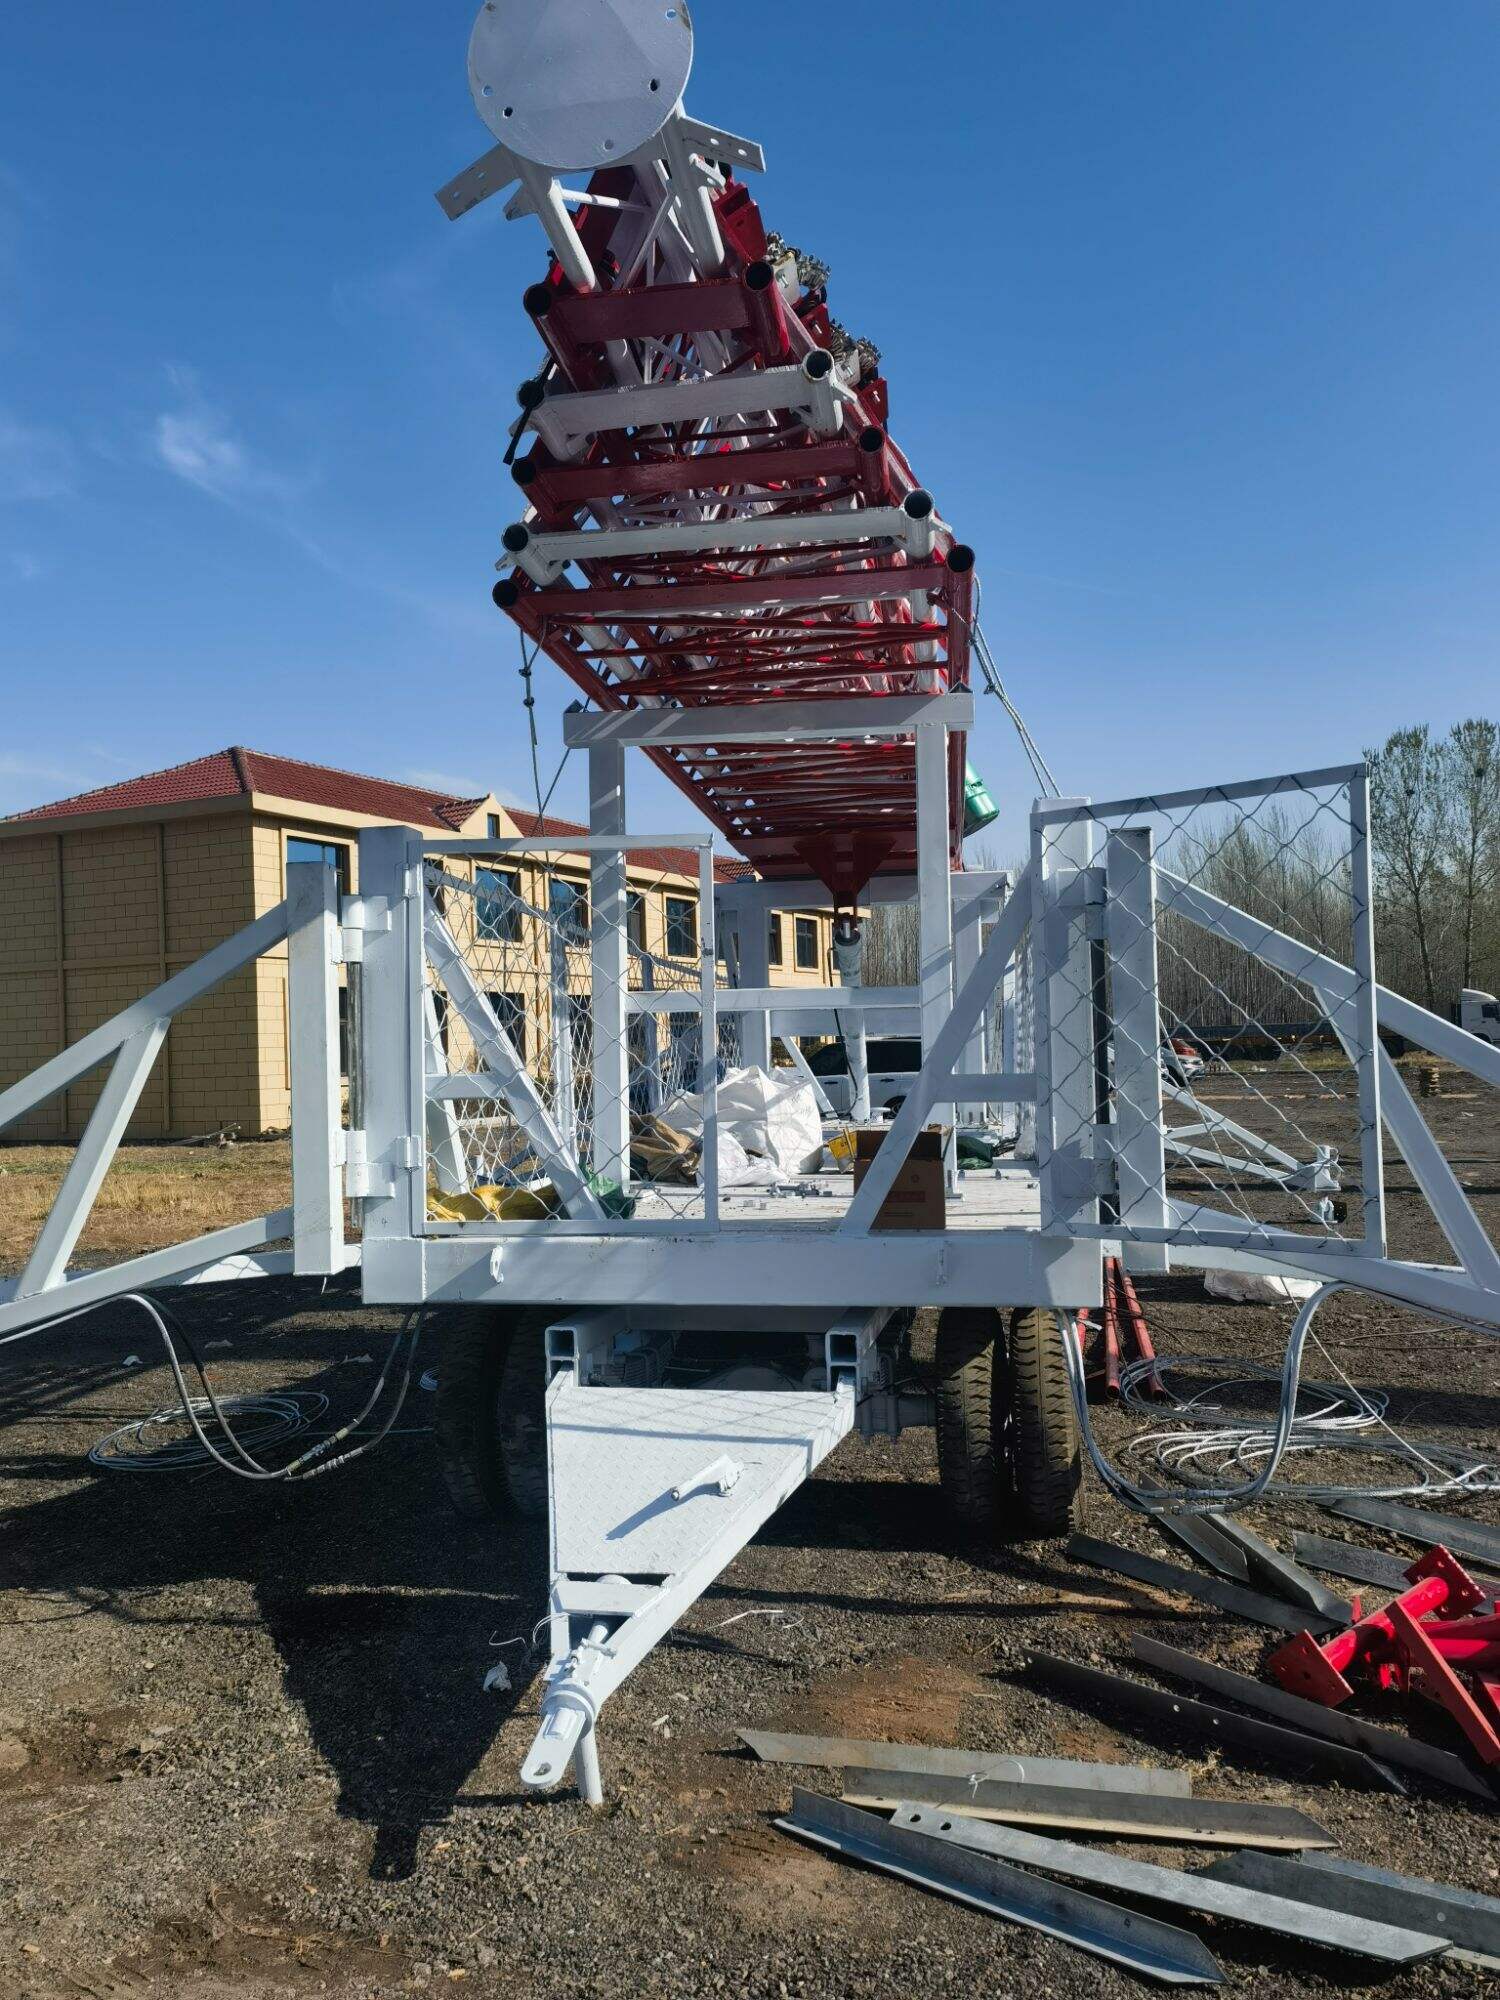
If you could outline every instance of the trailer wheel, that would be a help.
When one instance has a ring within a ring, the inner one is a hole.
[[[1005,1373],[1004,1322],[993,1308],[946,1308],[939,1317],[935,1351],[936,1437],[940,1487],[957,1521],[969,1530],[996,1531],[1002,1486],[1004,1403],[999,1393]]]
[[[456,1511],[471,1519],[493,1518],[514,1512],[531,1517],[545,1512],[547,1503],[545,1447],[545,1326],[557,1316],[554,1311],[518,1311],[489,1307],[465,1307],[445,1314],[434,1424],[441,1470]]]
[[[1010,1314],[1006,1378],[1009,1488],[1013,1519],[1012,1531],[1024,1539],[1058,1537],[1073,1533],[1082,1525],[1082,1456],[1070,1383],[1056,1315],[1042,1308],[1022,1307]]]

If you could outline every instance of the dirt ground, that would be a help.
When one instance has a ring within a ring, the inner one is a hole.
[[[1405,1799],[1159,1737],[1044,1696],[1024,1675],[1031,1646],[1129,1671],[1137,1631],[1253,1672],[1275,1640],[1258,1626],[1073,1564],[1053,1545],[998,1549],[957,1542],[940,1501],[930,1434],[842,1446],[608,1705],[601,1734],[608,1807],[520,1797],[516,1772],[535,1723],[538,1668],[521,1647],[545,1601],[545,1540],[537,1525],[460,1523],[444,1498],[429,1430],[432,1396],[417,1391],[396,1435],[350,1470],[289,1490],[192,1470],[144,1475],[95,1469],[85,1454],[104,1434],[174,1398],[153,1332],[140,1312],[118,1305],[45,1339],[0,1350],[0,1995],[246,1999],[327,1994],[858,1995],[903,1992],[1108,1996],[1141,1990],[1127,1975],[1074,1950],[805,1849],[774,1828],[793,1779],[836,1791],[832,1776],[756,1765],[735,1747],[740,1726],[768,1726],[1046,1754],[1170,1762],[1192,1771],[1199,1794],[1297,1804],[1330,1830],[1350,1856],[1500,1895],[1495,1813],[1414,1779]],[[398,1320],[340,1283],[196,1288],[172,1296],[222,1391],[316,1390],[330,1399],[324,1428],[357,1407]],[[1336,1366],[1391,1397],[1390,1420],[1418,1438],[1500,1452],[1500,1378],[1485,1340],[1346,1295],[1327,1307],[1312,1373]],[[1485,1975],[1446,1963],[1391,1977],[1303,1943],[1183,1918],[1210,1939],[1232,1988],[1282,1995],[1370,1986],[1398,1996],[1474,1992]],[[1280,1360],[1288,1312],[1211,1302],[1194,1278],[1140,1285],[1161,1352]],[[1498,1098],[1480,1091],[1433,1105],[1434,1126],[1492,1231],[1500,1214]],[[1389,1176],[1393,1243],[1406,1254],[1443,1254],[1400,1163]],[[1287,1502],[1248,1517],[1283,1542],[1294,1525],[1389,1548],[1382,1536]],[[1188,1563],[1093,1487],[1091,1530]],[[1100,1442],[1116,1456],[1143,1425],[1114,1408],[1097,1411]],[[485,1694],[480,1681],[496,1660],[511,1667],[513,1690]],[[1339,1459],[1340,1476],[1373,1484],[1378,1465]],[[1155,1848],[1149,1857],[1192,1866],[1207,1853]],[[1420,1715],[1411,1726],[1446,1743],[1443,1719]]]

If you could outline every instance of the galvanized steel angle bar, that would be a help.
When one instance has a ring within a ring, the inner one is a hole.
[[[987,1855],[897,1826],[881,1818],[796,1787],[791,1812],[775,1822],[783,1831],[1001,1918],[1050,1935],[1165,1984],[1216,1984],[1224,1977],[1217,1961],[1197,1937],[1079,1891],[1050,1882]]]
[[[1185,1799],[1193,1792],[1190,1774],[1170,1768],[1001,1753],[804,1734],[740,1729],[738,1738],[762,1761],[832,1769],[855,1768],[867,1771],[899,1770],[962,1777],[977,1776],[1028,1784],[1077,1787],[1098,1792],[1127,1792]]]
[[[1070,1697],[1093,1700],[1145,1722],[1179,1728],[1210,1742],[1231,1743],[1276,1762],[1324,1769],[1374,1789],[1403,1792],[1405,1788],[1393,1773],[1362,1753],[1342,1745],[1161,1690],[1130,1678],[1034,1651],[1027,1659],[1033,1679]],[[1319,1841],[1304,1844],[1333,1845],[1332,1837],[1325,1833]]]
[[[1084,1536],[1074,1536],[1067,1545],[1067,1553],[1076,1560],[1159,1588],[1192,1596],[1238,1616],[1279,1629],[1294,1632],[1309,1630],[1328,1633],[1338,1629],[1344,1618],[1298,1611],[1285,1602],[1213,1577],[1208,1577],[1165,1563],[1125,1547]]]
[[[1291,1888],[1274,1894],[1221,1879],[1241,1857],[1226,1857],[1207,1870],[1189,1873],[1112,1854],[1098,1847],[1087,1848],[991,1822],[961,1819],[915,1801],[899,1805],[893,1821],[978,1851],[1140,1899],[1162,1903],[1333,1949],[1396,1964],[1414,1963],[1436,1955],[1444,1947],[1443,1937],[1341,1913],[1336,1905],[1326,1908],[1316,1899],[1298,1900]],[[1314,1858],[1298,1862],[1275,1858],[1290,1877]]]
[[[1491,1801],[1495,1794],[1457,1755],[1314,1701],[1199,1658],[1138,1634],[1131,1643],[1136,1657],[1149,1666],[1195,1684],[1317,1736],[1361,1750],[1383,1764],[1406,1769],[1469,1794]]]
[[[923,1801],[966,1816],[1035,1825],[1064,1827],[1120,1839],[1153,1839],[1190,1844],[1299,1848],[1327,1840],[1324,1830],[1296,1809],[1256,1802],[1106,1791],[1096,1793],[1069,1786],[893,1769],[876,1771],[848,1769],[843,1776],[843,1797],[852,1804],[890,1808],[903,1801]]]
[[[1447,1896],[1439,1886],[1373,1869],[1366,1876],[1345,1862],[1335,1870],[1309,1866],[1303,1861],[1246,1852],[1219,1858],[1200,1873],[1200,1879],[1217,1881],[1297,1899],[1356,1920],[1395,1921],[1435,1933],[1445,1947],[1454,1946],[1493,1957],[1500,1953],[1500,1906],[1478,1909]]]

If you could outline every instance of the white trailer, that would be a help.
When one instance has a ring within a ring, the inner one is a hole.
[[[758,148],[686,115],[686,13],[617,4],[636,40],[600,67],[575,0],[554,0],[545,79],[505,39],[510,0],[482,11],[470,59],[477,105],[505,136],[441,197],[453,215],[507,185],[552,243],[556,351],[586,350],[607,384],[570,389],[559,365],[519,420],[547,444],[522,481],[541,496],[506,542],[500,603],[538,621],[539,643],[601,678],[601,704],[564,718],[590,784],[587,928],[537,907],[551,941],[522,1034],[507,997],[498,878],[551,852],[547,841],[439,839],[398,826],[361,835],[357,897],[311,864],[291,867],[287,901],[0,1096],[0,1129],[102,1064],[109,1076],[25,1272],[0,1292],[0,1340],[19,1339],[104,1300],[168,1284],[359,1267],[366,1301],[444,1313],[441,1434],[450,1483],[463,1505],[545,1515],[550,1549],[550,1664],[525,1782],[602,1797],[599,1714],[620,1681],[841,1439],[935,1424],[941,1480],[962,1523],[1002,1538],[1066,1529],[1082,1475],[1070,1331],[1077,1311],[1099,1305],[1105,1254],[1142,1273],[1221,1266],[1307,1277],[1500,1329],[1500,1260],[1380,1041],[1385,1029],[1500,1084],[1500,1051],[1379,987],[1374,966],[1365,772],[1356,764],[1105,802],[1045,797],[1031,811],[1029,864],[1016,879],[954,868],[954,779],[974,704],[956,664],[967,641],[966,554],[864,415],[848,368],[812,337],[824,320],[768,306],[760,272],[733,275],[730,165],[758,166]],[[70,1268],[80,1231],[174,1014],[283,940],[289,943],[294,1187],[290,1209],[101,1271]],[[924,1059],[860,1184],[812,1163],[747,1184],[727,1172],[719,1127],[721,1057],[765,1073],[775,1038],[823,1031],[832,1020],[857,1052],[863,1032],[919,1034]],[[869,813],[906,817],[859,893],[917,904],[915,985],[777,986],[767,965],[767,911],[850,905],[837,785],[852,767]],[[762,874],[717,893],[709,836],[628,830],[628,766],[642,756],[730,787]],[[626,857],[662,845],[695,850],[701,871],[696,965],[673,979],[629,937]],[[1011,1119],[1015,1151],[981,1172],[944,1160],[944,1206],[927,1229],[882,1228],[882,1211],[920,1133],[997,1107]],[[1267,1061],[1223,1064],[1212,1105],[1164,1075],[1163,1046],[1193,1029],[1200,999],[1237,1022],[1314,1021],[1336,1056],[1315,1064],[1302,1038]],[[1382,1178],[1385,1135],[1405,1158],[1454,1252],[1442,1266],[1387,1253]],[[764,424],[788,467],[816,467],[808,504],[848,545],[830,573],[828,533],[790,533]],[[911,1390],[901,1344],[911,1310],[941,1312],[933,1394]],[[340,973],[357,987],[354,1118],[341,1123],[337,1002]],[[1290,829],[1301,826],[1319,854],[1319,896],[1293,910],[1283,903]],[[593,213],[626,218],[638,252],[601,294]],[[647,690],[708,685],[730,621],[745,699],[694,700]],[[790,783],[826,836],[787,841],[760,801]],[[752,498],[688,490],[705,462],[757,467]],[[589,495],[604,429],[629,440],[614,496]],[[894,482],[881,509],[855,504],[868,459]],[[639,619],[689,621],[666,646],[643,645]],[[666,1165],[641,1166],[642,1131],[666,1124]],[[697,1124],[686,1134],[658,1116],[674,1090]],[[660,333],[698,311],[695,345]],[[773,655],[791,676],[780,695],[763,685]],[[803,689],[812,649],[824,664],[816,699]],[[597,171],[579,190],[550,162]],[[555,88],[564,62],[580,64],[576,91]]]

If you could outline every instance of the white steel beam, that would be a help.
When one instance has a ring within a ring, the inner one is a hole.
[[[740,374],[551,395],[528,416],[530,424],[557,457],[568,458],[599,432],[666,424],[712,421],[743,414],[790,410],[802,415],[810,427],[830,436],[841,426],[842,395],[831,378],[813,379],[802,365],[786,365]]]
[[[1106,840],[1107,931],[1112,979],[1115,1145],[1118,1204],[1125,1260],[1131,1270],[1159,1272],[1170,1270],[1169,1252],[1160,1244],[1135,1244],[1131,1239],[1135,1226],[1161,1227],[1166,1221],[1166,1178],[1161,1057],[1162,1029],[1159,1004],[1154,845],[1150,826],[1111,830]]]
[[[643,555],[795,547],[860,541],[893,543],[915,557],[923,555],[923,534],[930,540],[931,520],[917,520],[899,507],[880,507],[839,513],[732,517],[713,520],[656,523],[649,526],[539,532],[520,522],[506,529],[506,554],[497,568],[513,562],[542,586],[554,582],[569,562],[619,559]]]
[[[918,1007],[921,989],[906,987],[781,987],[765,985],[717,989],[716,1010],[725,1014],[773,1011],[789,1017],[809,1013],[883,1011]],[[630,992],[626,1005],[632,1013],[695,1012],[701,1008],[701,994],[696,990],[656,990]]]
[[[910,734],[918,723],[930,722],[963,732],[973,727],[973,698],[968,692],[935,696],[900,694],[715,707],[615,711],[606,713],[577,710],[563,716],[563,740],[568,747],[585,748],[612,741],[645,747],[775,743],[846,739]],[[827,890],[815,884],[815,892],[827,900]]]
[[[131,1291],[145,1290],[170,1282],[180,1282],[223,1261],[291,1236],[293,1212],[288,1208],[99,1270],[89,1271],[64,1280],[50,1290],[26,1299],[16,1297],[9,1286],[0,1285],[0,1341],[19,1338],[44,1322]]]
[[[916,731],[916,793],[918,865],[919,984],[924,1058],[930,1055],[953,1005],[954,943],[950,872],[948,732],[941,724],[923,722]],[[943,1100],[930,1107],[939,1123],[950,1123],[954,1114],[951,1100]],[[956,1140],[949,1139],[946,1166],[951,1177],[956,1156]]]
[[[284,901],[250,924],[0,1094],[0,1130],[68,1086],[162,1018],[173,1014],[211,991],[286,936],[287,907]]]
[[[626,996],[628,989],[627,863],[624,851],[594,850],[590,856],[590,935],[592,1002],[593,1168],[623,1188],[628,1184],[630,1163]],[[591,834],[625,834],[625,749],[616,741],[591,747],[588,754],[589,826]]]
[[[50,1209],[17,1286],[16,1297],[23,1300],[55,1288],[64,1278],[67,1264],[140,1097],[171,1022],[165,1016],[150,1023],[121,1048]]]
[[[924,1050],[924,1062],[838,1228],[840,1237],[866,1236],[917,1135],[940,1098],[950,1092],[955,1064],[1015,951],[1029,915],[1028,884],[1023,876],[986,942],[972,974],[956,998],[930,1049]]]
[[[328,1275],[344,1268],[343,1154],[339,1050],[337,964],[342,952],[337,871],[319,862],[300,862],[287,866],[289,1052],[295,1269],[298,1275]]]
[[[604,1222],[604,1212],[585,1181],[581,1167],[563,1139],[503,1027],[429,895],[425,898],[424,937],[426,952],[485,1064],[495,1072],[499,1089],[510,1112],[525,1133],[568,1215]]]

